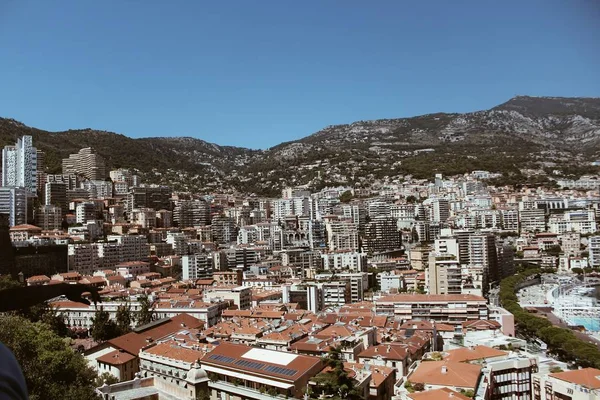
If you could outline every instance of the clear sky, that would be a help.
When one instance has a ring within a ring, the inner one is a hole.
[[[192,136],[220,144],[262,148],[309,135],[328,125],[368,119],[402,117],[442,111],[461,112],[490,108],[518,94],[560,96],[600,96],[600,0],[400,1],[301,0],[175,1],[0,0],[0,116],[14,118],[32,126],[53,131],[86,127],[108,130],[135,137],[154,136]]]

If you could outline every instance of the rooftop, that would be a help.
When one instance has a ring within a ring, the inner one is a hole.
[[[286,352],[281,352],[226,342],[220,344],[211,352],[205,355],[201,361],[201,365],[216,366],[227,369],[240,370],[248,373],[265,376],[266,375],[276,379],[294,382],[316,367],[321,367],[322,365],[320,358]]]
[[[555,378],[561,380],[582,386],[589,389],[600,389],[600,370],[593,368],[584,368],[584,369],[569,371],[551,374],[550,376]]]
[[[411,382],[435,385],[454,387],[468,388],[475,389],[482,367],[478,365],[448,361],[429,361],[427,362],[421,362],[414,372],[408,378]]]

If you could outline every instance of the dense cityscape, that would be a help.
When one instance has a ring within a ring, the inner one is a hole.
[[[90,146],[62,160],[62,173],[48,173],[44,151],[37,149],[32,136],[22,136],[2,150],[2,185],[0,189],[1,288],[85,286],[88,303],[73,300],[68,294],[53,296],[45,305],[0,315],[0,341],[12,350],[23,369],[31,399],[245,399],[306,398],[423,400],[432,399],[595,399],[600,397],[600,307],[596,287],[600,282],[600,178],[595,174],[555,179],[551,185],[494,185],[502,173],[480,170],[453,176],[434,174],[427,180],[406,175],[399,180],[375,179],[367,185],[326,187],[316,190],[308,185],[287,187],[275,198],[228,192],[190,193],[142,179],[135,168],[114,168]]]

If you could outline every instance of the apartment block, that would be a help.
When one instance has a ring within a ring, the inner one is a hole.
[[[398,294],[394,295],[385,296],[375,300],[375,305],[377,314],[388,315],[404,320],[419,320],[440,322],[453,325],[457,325],[470,320],[489,319],[489,311],[487,305],[487,301],[484,297],[472,295],[431,295],[409,294]]]
[[[104,180],[106,177],[106,170],[104,158],[94,152],[92,148],[83,148],[78,153],[69,155],[69,158],[63,159],[62,164],[63,174],[73,174],[82,176],[90,180]]]
[[[0,187],[0,213],[8,215],[9,226],[21,225],[27,223],[28,209],[28,200],[27,202],[28,194],[27,189],[20,187]]]

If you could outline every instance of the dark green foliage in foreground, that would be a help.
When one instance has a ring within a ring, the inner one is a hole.
[[[0,315],[0,341],[12,350],[22,369],[26,380],[31,400],[59,399],[64,400],[77,400],[98,399],[94,392],[95,372],[88,367],[82,355],[73,351],[68,344],[68,340],[58,336],[45,324],[40,322],[34,323],[20,316]]]
[[[344,369],[343,360],[340,347],[329,350],[327,357],[323,358],[325,365],[330,369],[326,372],[322,372],[316,375],[312,380],[317,384],[314,395],[324,393],[328,398],[337,399],[361,399],[360,393],[355,389],[353,380]]]
[[[571,330],[555,326],[548,320],[523,310],[519,304],[515,293],[520,283],[525,281],[529,277],[540,273],[540,270],[530,268],[505,279],[501,282],[499,295],[502,306],[514,315],[517,328],[520,333],[529,337],[537,337],[547,344],[550,352],[565,362],[570,362],[578,366],[600,368],[600,351],[596,345],[577,338]]]

